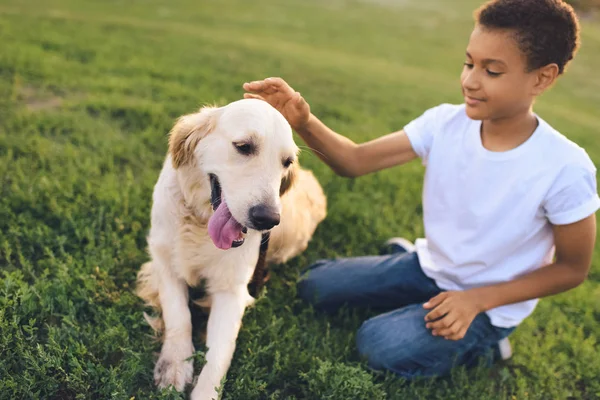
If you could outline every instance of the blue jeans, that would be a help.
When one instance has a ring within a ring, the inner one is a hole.
[[[422,304],[443,291],[423,273],[416,253],[403,253],[384,256],[374,256],[318,261],[304,272],[298,283],[298,293],[301,298],[311,303],[316,308],[333,312],[343,305],[393,310],[365,321],[357,333],[356,341],[360,355],[366,358],[369,366],[374,369],[391,371],[405,378],[441,376],[448,374],[452,368],[459,365],[474,366],[481,362],[481,357],[491,364],[498,341],[508,336],[515,328],[502,328],[493,326],[485,313],[479,314],[472,323],[463,339],[455,341],[432,335],[425,325],[424,317],[429,312],[423,308]]]

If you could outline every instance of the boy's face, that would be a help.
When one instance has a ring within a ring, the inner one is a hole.
[[[471,35],[466,52],[466,59],[461,76],[461,86],[466,105],[466,112],[469,117],[476,120],[497,119],[509,117],[529,109],[534,99],[533,90],[536,83],[536,71],[526,72],[527,66],[525,56],[519,48],[515,40],[511,37],[512,31],[491,29],[477,25]]]

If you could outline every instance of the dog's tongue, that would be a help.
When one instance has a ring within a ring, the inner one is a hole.
[[[209,220],[208,225],[208,232],[214,244],[221,249],[226,250],[232,247],[233,241],[238,239],[241,235],[243,227],[233,217],[225,201],[223,200]]]

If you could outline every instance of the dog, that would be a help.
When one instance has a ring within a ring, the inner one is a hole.
[[[221,107],[204,106],[198,112],[180,117],[170,132],[168,153],[153,193],[150,230],[147,238],[150,261],[144,264],[138,274],[136,292],[145,302],[159,311],[159,317],[151,318],[145,315],[151,326],[162,334],[162,348],[154,370],[154,381],[161,389],[172,385],[180,392],[192,381],[194,352],[188,289],[204,282],[207,295],[197,303],[210,309],[206,334],[206,362],[191,394],[191,399],[218,399],[217,391],[230,365],[244,312],[256,300],[249,294],[248,285],[254,274],[263,274],[266,264],[282,263],[304,251],[318,225],[326,217],[326,198],[320,185],[312,173],[300,167],[297,158],[299,150],[294,141],[291,128],[281,113],[263,100],[243,99]],[[260,284],[263,276],[254,277]]]

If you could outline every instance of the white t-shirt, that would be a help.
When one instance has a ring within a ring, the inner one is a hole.
[[[426,239],[417,239],[416,246],[423,272],[445,290],[463,290],[508,281],[553,262],[554,246],[551,224],[559,225],[576,222],[596,212],[600,207],[595,175],[596,168],[584,150],[555,130],[538,116],[539,125],[531,137],[517,148],[503,152],[492,152],[483,147],[480,134],[481,121],[472,120],[467,116],[464,105],[443,104],[427,111],[404,128],[415,151],[426,166],[423,194],[424,227]],[[499,327],[514,327],[535,310],[537,299],[491,309],[487,312],[492,324]]]

